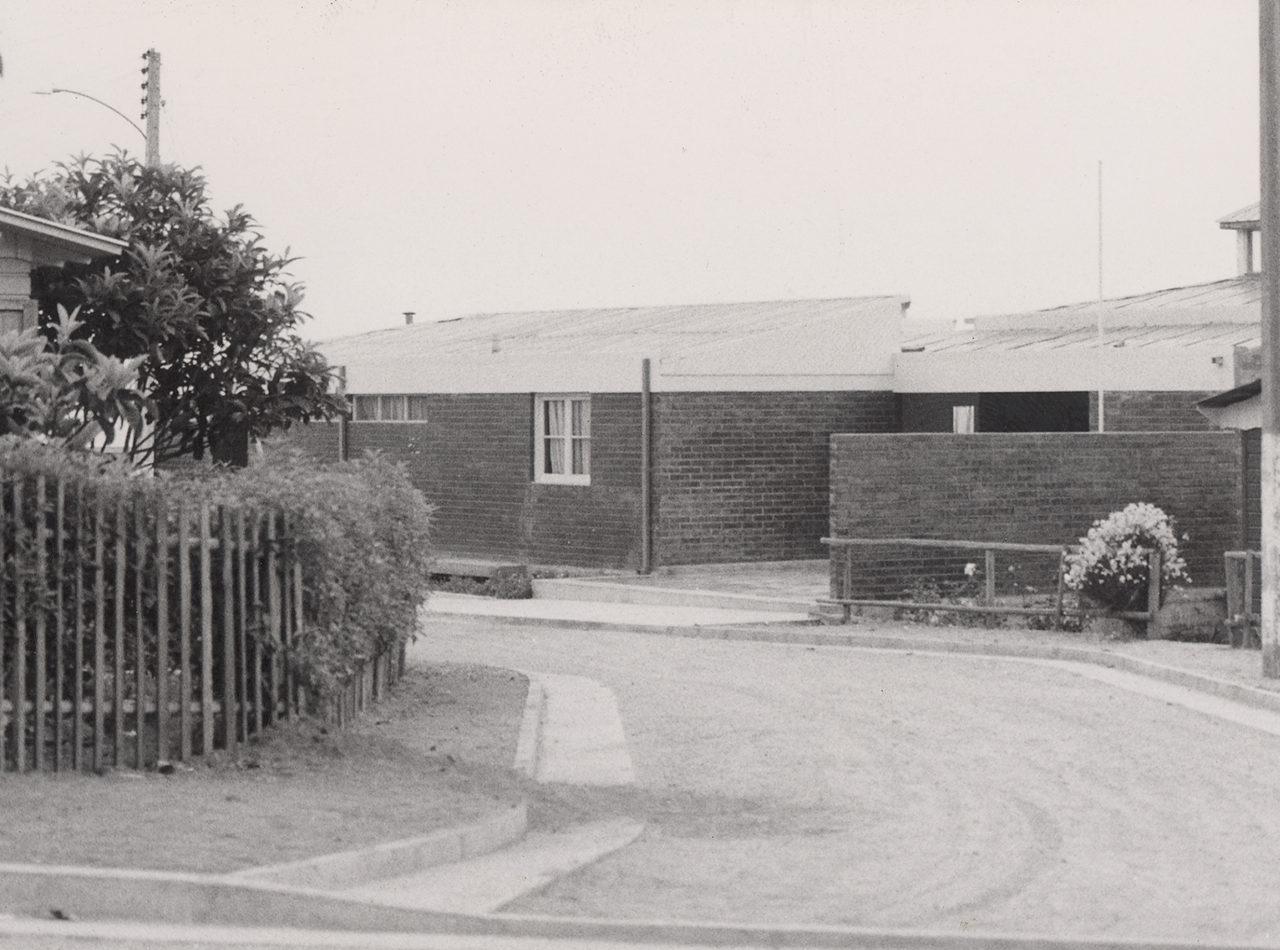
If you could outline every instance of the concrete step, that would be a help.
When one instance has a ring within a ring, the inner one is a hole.
[[[590,579],[568,578],[543,579],[537,578],[532,581],[534,599],[541,599],[623,604],[666,606],[798,614],[805,614],[817,611],[816,601],[767,597],[710,590],[671,588]]]

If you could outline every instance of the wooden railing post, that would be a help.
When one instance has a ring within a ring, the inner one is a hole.
[[[199,510],[199,552],[198,561],[200,592],[201,676],[201,754],[208,756],[213,750],[214,737],[213,696],[213,655],[212,564],[212,545],[210,504],[206,501],[201,503]]]
[[[32,759],[33,767],[38,771],[43,769],[45,748],[48,740],[46,713],[45,707],[48,664],[47,649],[47,594],[49,582],[47,556],[48,530],[46,520],[47,485],[45,475],[39,475],[36,479],[36,494],[34,508],[36,523],[35,539],[36,549],[36,572],[39,602],[35,617],[35,661],[36,673],[34,687],[34,747]]]
[[[1161,558],[1159,550],[1155,550],[1150,553],[1148,560],[1149,574],[1147,611],[1149,617],[1147,624],[1147,634],[1149,638],[1156,621],[1161,603]]]
[[[984,593],[985,605],[994,607],[996,603],[996,562],[994,549],[988,548],[984,552],[984,581],[985,589]],[[994,626],[997,617],[994,612],[986,615],[988,624]]]

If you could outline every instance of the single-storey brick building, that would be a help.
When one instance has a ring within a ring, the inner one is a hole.
[[[800,559],[826,556],[819,540],[828,530],[828,442],[832,433],[897,431],[893,373],[906,297],[863,298],[476,315],[445,322],[412,324],[319,344],[330,363],[343,367],[354,414],[341,434],[335,425],[297,429],[295,438],[331,458],[341,449],[351,456],[375,448],[405,462],[415,483],[436,507],[436,544],[448,553],[535,563],[627,568],[695,563]]]

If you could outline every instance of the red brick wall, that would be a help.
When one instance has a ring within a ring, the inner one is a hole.
[[[1124,392],[1107,391],[1104,395],[1105,404],[1104,425],[1106,432],[1214,431],[1217,427],[1195,408],[1195,403],[1215,393],[1208,392],[1160,391]],[[1096,390],[1090,394],[1090,429],[1095,432],[1098,427],[1098,399]]]
[[[1207,587],[1223,584],[1222,552],[1237,545],[1241,529],[1241,443],[1237,432],[1120,433],[836,435],[831,442],[831,533],[843,537],[907,537],[1066,544],[1085,534],[1093,522],[1132,502],[1148,502],[1163,508],[1191,538],[1182,545],[1194,583]],[[980,551],[968,558],[981,561]]]
[[[412,480],[435,508],[433,542],[443,552],[527,563],[637,568],[640,556],[640,499],[639,495],[640,397],[633,394],[592,396],[592,474],[590,486],[552,485],[533,483],[533,398],[530,394],[429,395],[426,423],[351,422],[348,426],[349,458],[373,449],[406,465]],[[297,427],[285,438],[321,458],[337,458],[336,426]]]
[[[828,440],[833,432],[894,432],[898,423],[894,395],[888,392],[662,393],[654,395],[654,485],[658,524],[654,544],[657,565],[819,558],[827,553],[819,540],[827,531],[829,496]]]
[[[351,423],[347,431],[351,458],[373,448],[405,463],[414,482],[436,508],[434,542],[440,551],[540,564],[635,568],[640,565],[640,395],[595,393],[592,397],[592,477],[590,486],[536,484],[532,478],[532,396],[516,395],[431,395],[426,423]],[[891,393],[827,393],[661,393],[653,395],[654,501],[655,510],[654,557],[655,565],[817,558],[827,553],[818,540],[827,532],[829,493],[828,438],[837,431],[893,432],[898,420]],[[288,438],[320,457],[336,457],[336,426],[296,428]]]

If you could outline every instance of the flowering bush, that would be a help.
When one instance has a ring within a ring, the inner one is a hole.
[[[1160,554],[1162,587],[1179,582],[1189,583],[1185,562],[1179,555],[1177,538],[1172,520],[1162,509],[1147,503],[1135,503],[1096,522],[1085,537],[1081,538],[1079,551],[1068,555],[1067,585],[1116,610],[1130,609],[1136,605],[1145,605],[1149,584],[1149,554],[1158,550]]]

